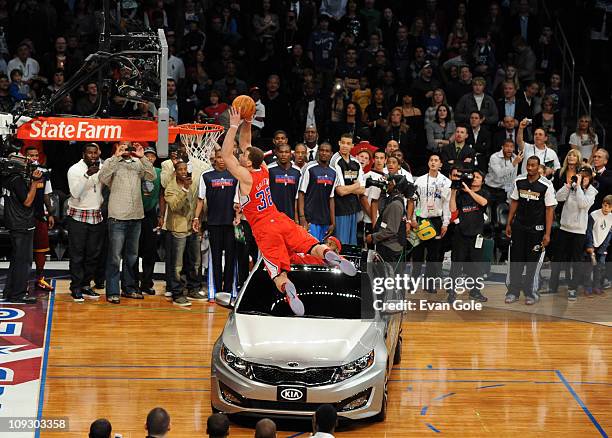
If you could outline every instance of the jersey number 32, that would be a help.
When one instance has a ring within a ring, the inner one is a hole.
[[[260,191],[255,194],[256,197],[259,201],[259,205],[257,205],[257,210],[261,212],[262,211],[273,205],[272,197],[271,196],[270,188],[269,186],[264,189]]]

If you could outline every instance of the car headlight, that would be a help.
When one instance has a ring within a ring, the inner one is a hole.
[[[354,376],[371,367],[374,362],[374,349],[371,352],[354,361],[342,366],[338,368],[333,378],[333,382],[336,383],[345,380]]]
[[[224,345],[222,345],[221,352],[221,357],[224,362],[231,368],[240,374],[250,379],[252,374],[250,363],[242,359],[237,356],[232,352]]]

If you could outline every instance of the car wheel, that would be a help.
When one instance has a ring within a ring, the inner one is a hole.
[[[400,364],[401,360],[402,350],[402,337],[400,336],[399,335],[395,350],[393,362],[393,365],[397,365]]]
[[[381,411],[373,417],[374,421],[377,422],[384,422],[386,419],[387,412],[388,398],[388,394],[387,383],[385,383],[383,398],[381,406]]]

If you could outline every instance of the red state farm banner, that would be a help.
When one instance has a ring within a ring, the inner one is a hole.
[[[48,140],[71,141],[102,141],[106,142],[119,141],[157,141],[158,135],[158,125],[156,121],[140,120],[111,119],[71,118],[49,117],[37,117],[27,122],[18,128],[17,137],[24,140]],[[169,142],[174,142],[177,132],[176,128],[169,128]]]

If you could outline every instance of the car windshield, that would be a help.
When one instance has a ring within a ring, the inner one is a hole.
[[[362,275],[367,280],[367,273],[359,273],[355,277],[350,277],[323,266],[304,265],[294,266],[288,276],[294,284],[305,307],[305,318],[364,319],[374,318],[373,297],[369,281],[363,281],[364,287],[362,287]],[[253,275],[246,287],[236,311],[240,314],[249,314],[279,316],[295,316],[265,270],[261,265]]]

